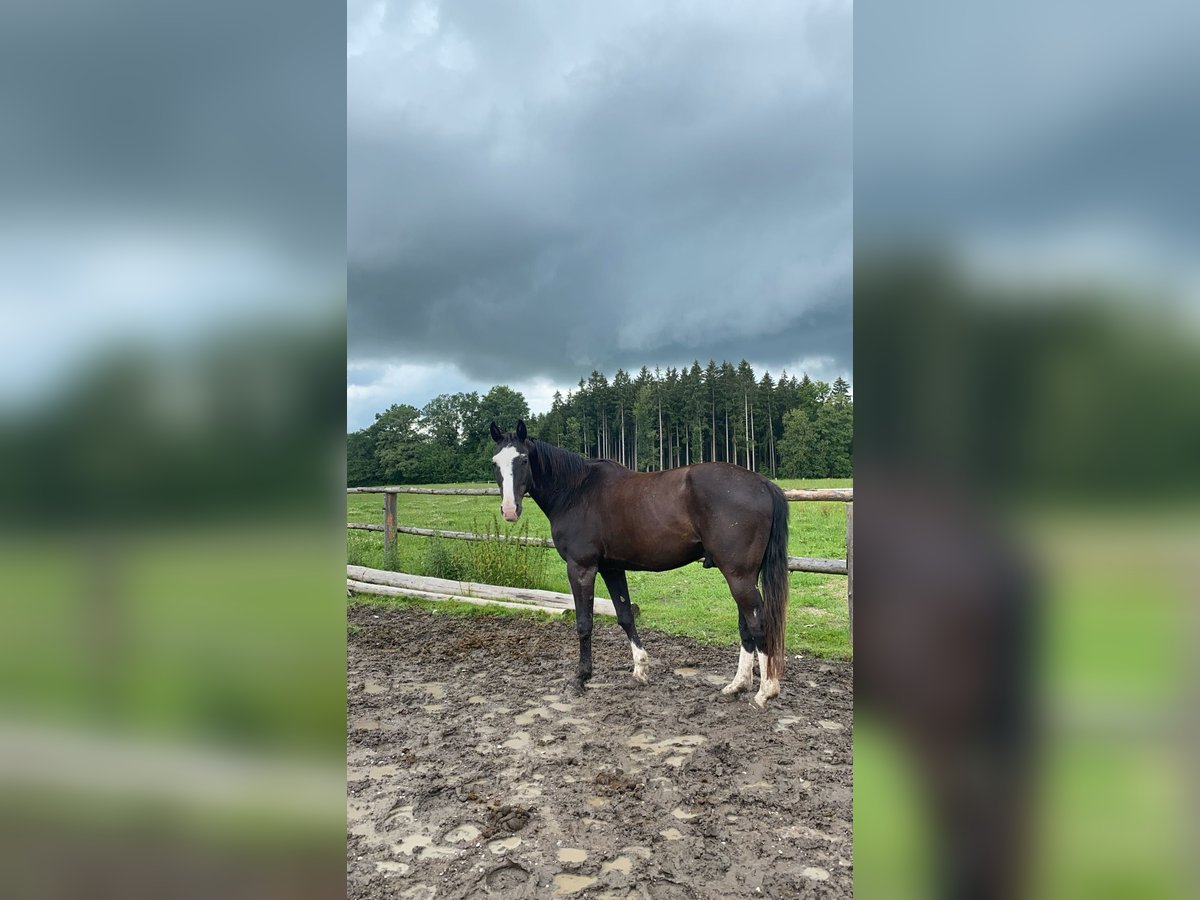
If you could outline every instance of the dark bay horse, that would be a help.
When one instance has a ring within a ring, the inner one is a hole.
[[[759,660],[760,688],[753,700],[760,708],[778,694],[783,667],[788,578],[787,559],[788,505],[781,490],[764,477],[728,463],[712,462],[652,473],[636,473],[611,460],[590,460],[528,436],[523,420],[512,433],[502,433],[493,421],[490,431],[496,445],[493,464],[502,495],[501,512],[506,521],[517,522],[526,491],[549,518],[555,547],[566,564],[575,606],[581,653],[574,686],[580,692],[591,675],[594,585],[597,573],[603,579],[631,646],[635,679],[646,683],[649,661],[635,627],[625,571],[666,571],[700,560],[721,570],[737,604],[741,644],[737,674],[722,693],[735,694],[752,688],[755,653]]]

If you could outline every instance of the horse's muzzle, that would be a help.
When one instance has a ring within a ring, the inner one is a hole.
[[[506,507],[502,506],[501,512],[504,519],[510,523],[518,521],[520,513],[519,509],[516,507]]]

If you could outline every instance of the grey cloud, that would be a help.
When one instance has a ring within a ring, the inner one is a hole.
[[[571,381],[586,369],[744,357],[778,368],[804,356],[830,356],[847,373],[851,363],[851,21],[849,4],[737,6],[694,4],[648,13],[640,3],[563,11],[559,4],[367,7],[351,11],[349,76],[349,342],[351,358],[455,363],[465,374],[484,381],[542,376]]]

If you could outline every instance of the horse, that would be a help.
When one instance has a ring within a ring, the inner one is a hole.
[[[594,586],[597,573],[604,581],[632,651],[634,680],[648,684],[649,659],[635,627],[626,571],[669,571],[699,560],[720,570],[737,605],[740,645],[737,673],[721,693],[731,696],[753,688],[755,656],[759,664],[760,687],[752,701],[761,709],[779,693],[785,655],[785,634],[788,593],[788,505],[781,489],[763,476],[726,462],[708,462],[655,472],[635,472],[612,460],[592,460],[529,436],[523,419],[514,432],[502,433],[493,420],[489,432],[496,445],[492,461],[501,496],[501,514],[507,522],[518,522],[526,492],[549,518],[555,549],[565,562],[575,607],[580,654],[572,691],[581,695],[591,675]]]

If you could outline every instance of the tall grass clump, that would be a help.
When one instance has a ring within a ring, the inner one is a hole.
[[[460,548],[453,547],[453,542],[440,537],[432,537],[427,540],[423,561],[423,572],[426,576],[458,581],[473,581],[470,561],[466,553]]]
[[[382,534],[375,532],[351,531],[348,536],[347,549],[347,564],[375,568],[400,571],[401,561],[394,551],[389,560],[383,546]]]
[[[470,580],[489,584],[537,589],[544,588],[546,567],[545,548],[522,542],[529,537],[528,523],[524,521],[514,534],[503,531],[497,519],[493,515],[490,525],[481,531],[477,525],[472,525],[473,530],[486,536],[486,540],[469,543],[467,554],[469,561]]]

